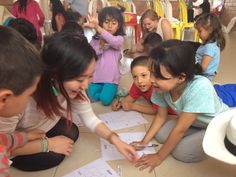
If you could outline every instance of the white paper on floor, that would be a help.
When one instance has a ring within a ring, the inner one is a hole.
[[[106,162],[102,159],[98,159],[80,168],[79,168],[72,172],[62,177],[119,177],[119,176]]]
[[[148,123],[146,119],[144,119],[142,115],[140,113],[133,111],[127,111],[127,112],[120,110],[121,111],[112,112],[101,114],[100,113],[99,117],[111,130],[115,130],[132,127],[135,126],[144,124]]]
[[[107,141],[101,138],[100,140],[101,142],[101,148],[102,158],[107,161],[112,160],[117,160],[124,159],[124,156],[117,150],[115,146],[111,144]],[[133,142],[134,141],[141,141],[143,138],[145,134],[145,132],[136,132],[134,133],[119,133],[119,135],[120,139],[129,144]],[[147,147],[140,151],[137,151],[138,155],[138,158],[145,154],[152,154],[156,152],[154,147]],[[149,142],[148,146],[152,145],[152,142]]]

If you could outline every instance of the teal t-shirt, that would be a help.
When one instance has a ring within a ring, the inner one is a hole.
[[[179,114],[183,112],[196,113],[198,113],[198,117],[196,121],[194,122],[193,126],[195,126],[205,128],[211,120],[213,118],[220,113],[227,110],[228,106],[224,104],[220,98],[218,97],[212,84],[206,77],[200,76],[195,76],[187,85],[187,86],[181,96],[174,102],[172,100],[171,96],[169,92],[161,94],[157,93],[154,88],[154,90],[152,94],[151,101],[161,107],[167,107],[169,106]]]
[[[202,63],[202,59],[204,55],[207,55],[211,57],[211,60],[207,69],[204,73],[206,75],[210,75],[208,76],[214,75],[217,71],[219,66],[220,60],[220,48],[218,47],[216,42],[211,42],[213,43],[209,43],[201,45],[198,49],[196,53],[196,62],[201,63]]]

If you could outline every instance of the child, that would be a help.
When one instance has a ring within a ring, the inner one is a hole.
[[[204,75],[210,80],[212,81],[216,74],[219,66],[220,60],[220,51],[224,50],[225,44],[225,39],[222,31],[221,24],[217,16],[213,14],[202,14],[198,19],[195,24],[196,29],[197,29],[199,34],[199,38],[203,41],[203,43],[198,49],[196,55],[196,62],[198,62],[202,67]]]
[[[16,31],[10,28],[0,26],[0,122],[1,120],[0,129],[0,172],[0,176],[10,176],[8,169],[9,168],[8,157],[9,153],[14,149],[20,146],[22,146],[28,141],[41,138],[45,136],[44,132],[37,130],[32,131],[28,132],[15,132],[11,131],[9,134],[5,134],[6,130],[10,127],[14,126],[14,122],[10,122],[4,127],[2,123],[4,121],[8,121],[11,116],[15,116],[23,112],[28,102],[29,98],[36,88],[39,81],[42,70],[42,64],[39,55],[38,51]],[[13,120],[17,121],[16,119]]]
[[[81,35],[84,35],[84,31],[82,27],[76,22],[72,21],[68,21],[70,22],[66,22],[62,28],[61,31],[64,32],[73,32],[77,33]]]
[[[150,32],[152,33],[149,33],[146,37],[143,42],[144,50],[144,52],[148,55],[149,55],[152,49],[158,46],[162,43],[162,38],[159,34],[155,32]]]
[[[148,66],[148,57],[142,56],[139,57],[135,58],[136,59],[132,61],[131,66],[131,71],[133,79],[133,83],[130,90],[128,95],[121,100],[115,99],[113,103],[112,104],[112,110],[115,111],[122,107],[123,110],[128,111],[132,110],[144,113],[151,114],[155,114],[156,112],[156,106],[154,109],[154,105],[141,105],[134,102],[141,96],[142,96],[150,103],[151,96],[152,92],[152,86],[150,80],[150,72]]]
[[[123,9],[119,9],[115,7],[104,7],[100,12],[98,16],[98,20],[90,16],[88,18],[89,23],[86,27],[94,28],[99,35],[99,36],[95,35],[90,43],[95,50],[98,56],[98,60],[95,71],[93,75],[92,83],[89,85],[88,93],[91,99],[95,101],[100,101],[105,107],[111,104],[115,96],[117,91],[120,78],[119,65],[120,54],[122,46],[124,39],[123,37],[124,33],[124,20],[122,14]]]
[[[175,159],[185,162],[196,162],[202,160],[205,156],[202,147],[202,142],[207,125],[215,116],[228,109],[228,108],[218,97],[210,81],[206,78],[197,74],[201,74],[201,67],[197,64],[195,64],[194,55],[194,47],[183,41],[171,40],[165,42],[157,48],[153,49],[150,56],[152,61],[151,66],[151,79],[154,89],[151,99],[151,101],[159,106],[157,114],[145,136],[139,145],[146,145],[154,137],[156,137],[157,141],[164,144],[156,154],[144,155],[138,161],[136,165],[141,171],[149,167],[151,172],[155,167],[160,165],[165,160],[169,154],[172,154]],[[178,113],[178,118],[167,121],[167,107],[169,106]]]
[[[13,4],[11,12],[16,18],[23,18],[31,22],[34,26],[37,32],[39,44],[41,47],[42,39],[42,34],[40,28],[43,26],[45,17],[38,3],[34,0],[18,0]]]
[[[79,133],[78,126],[73,122],[77,122],[79,117],[83,121],[84,125],[88,127],[91,131],[95,132],[101,137],[106,139],[111,143],[113,143],[122,154],[130,161],[134,161],[135,159],[136,153],[132,146],[126,144],[120,140],[116,133],[112,131],[103,123],[97,117],[94,113],[88,98],[85,92],[94,71],[97,57],[95,52],[89,44],[84,36],[82,36],[77,33],[60,32],[53,35],[45,45],[42,51],[42,57],[43,61],[46,66],[46,70],[42,76],[37,89],[34,95],[34,99],[31,99],[25,112],[22,119],[17,126],[18,129],[29,130],[36,128],[45,131],[47,138],[43,143],[36,141],[26,144],[24,147],[16,149],[12,154],[16,156],[13,160],[13,166],[19,169],[27,171],[32,171],[43,170],[54,167],[62,162],[65,157],[71,154],[74,142],[78,139]]]
[[[150,81],[150,72],[148,66],[148,57],[146,56],[141,56],[134,59],[131,64],[131,71],[133,79],[133,83],[131,87],[128,95],[121,101],[116,99],[113,103],[112,106],[113,111],[117,111],[121,106],[123,110],[128,111],[132,110],[135,111],[148,114],[155,114],[157,111],[158,106],[154,104],[150,105],[141,105],[135,102],[138,98],[142,96],[147,102],[151,103],[151,97],[153,89],[153,88]],[[173,110],[171,113],[174,114]]]
[[[32,44],[38,49],[40,49],[39,43],[38,42],[38,38],[36,30],[32,23],[27,20],[26,20],[22,18],[15,18],[17,19],[13,19],[8,23],[7,27],[8,26],[16,30],[22,35]]]
[[[124,50],[124,54],[125,56],[130,58],[134,58],[134,59],[139,56],[149,55],[151,50],[152,49],[156,47],[161,44],[162,40],[161,36],[158,33],[154,32],[150,32],[144,39],[142,43],[142,50],[141,50],[137,52],[138,51],[133,51],[129,49]]]
[[[154,10],[148,9],[142,15],[140,19],[140,23],[142,31],[142,39],[135,45],[133,45],[130,51],[130,53],[142,53],[144,49],[142,44],[147,35],[152,32],[155,32],[160,35],[163,41],[171,39],[173,39],[173,31],[171,27],[171,23],[166,18],[160,17],[158,15]]]

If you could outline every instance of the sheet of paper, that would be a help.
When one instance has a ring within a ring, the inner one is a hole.
[[[100,119],[112,130],[116,130],[126,128],[135,126],[148,123],[146,119],[144,119],[142,115],[139,113],[134,111],[130,111],[126,112],[121,110],[119,111],[112,112],[101,114],[99,115]]]
[[[117,160],[124,159],[124,156],[117,150],[115,146],[111,144],[107,141],[103,139],[99,139],[101,140],[101,148],[102,158],[107,161],[112,160]],[[119,135],[120,139],[129,144],[130,143],[131,143],[134,141],[141,141],[143,138],[145,134],[145,132],[137,132],[133,133],[120,133]],[[147,147],[140,151],[136,151],[138,152],[138,158],[145,154],[151,154],[156,152],[154,147]],[[148,145],[152,145],[152,143],[150,141]]]
[[[98,159],[70,173],[64,176],[65,177],[119,177],[117,173],[102,159]]]

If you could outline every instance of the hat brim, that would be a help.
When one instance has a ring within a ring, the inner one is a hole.
[[[214,158],[224,162],[230,164],[236,165],[236,156],[232,155],[226,148],[224,143],[224,139],[226,134],[226,130],[229,122],[232,116],[235,115],[236,115],[236,109],[231,109],[227,111],[220,114],[214,118],[213,119],[208,126],[203,140],[203,148],[206,154]]]

